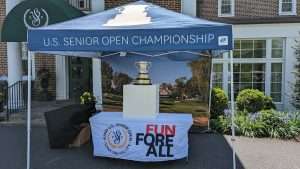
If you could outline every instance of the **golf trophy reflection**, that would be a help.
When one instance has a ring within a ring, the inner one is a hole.
[[[138,70],[138,76],[135,81],[134,84],[137,85],[151,85],[151,81],[149,75],[149,70],[151,66],[151,62],[143,61],[139,61],[135,63],[136,66]]]

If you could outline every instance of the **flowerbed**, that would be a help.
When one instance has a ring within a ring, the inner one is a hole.
[[[235,123],[236,134],[251,137],[267,137],[276,138],[289,139],[294,138],[300,135],[300,112],[288,113],[284,112],[280,112],[273,110],[264,110],[257,113],[250,114],[246,112],[237,112],[236,114],[234,123]],[[231,134],[231,115],[229,114],[220,116],[216,119],[211,119],[212,129],[224,134]]]

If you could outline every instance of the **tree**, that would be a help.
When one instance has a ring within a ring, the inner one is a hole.
[[[195,82],[195,79],[193,78],[189,78],[191,79],[187,80],[186,85],[186,95],[191,98],[196,98],[199,94],[198,88]]]
[[[297,41],[297,44],[295,48],[295,52],[297,63],[295,66],[296,71],[295,73],[296,83],[294,85],[293,99],[292,104],[296,109],[300,110],[300,41]]]
[[[108,93],[112,91],[112,84],[113,74],[113,70],[109,63],[108,63],[104,61],[102,61],[102,83],[103,91],[104,93]]]
[[[118,94],[122,95],[123,91],[123,85],[125,85],[131,83],[133,79],[128,75],[124,73],[120,73],[116,72],[117,73],[114,73],[113,77],[114,91]]]
[[[199,99],[202,101],[204,101],[208,100],[209,87],[210,71],[210,65],[209,63],[210,59],[208,58],[204,60],[193,61],[187,64],[191,68],[192,74],[192,81],[194,84],[194,86],[197,86],[198,92],[198,93],[200,97]]]
[[[176,86],[176,90],[175,92],[178,97],[180,97],[181,100],[183,100],[185,95],[186,89],[185,91],[186,87],[186,77],[181,77],[175,80]]]

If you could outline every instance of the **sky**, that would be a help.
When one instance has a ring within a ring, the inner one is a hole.
[[[187,56],[186,53],[184,58],[180,55],[176,56],[168,56],[151,58],[151,57],[140,56],[128,54],[124,57],[116,56],[109,56],[103,60],[110,64],[115,72],[121,72],[127,74],[133,78],[137,78],[138,71],[135,65],[135,62],[140,61],[149,61],[153,64],[150,69],[150,77],[153,84],[160,84],[164,82],[167,83],[174,83],[177,78],[183,77],[192,78],[191,68],[187,65],[191,60],[195,60],[197,58],[194,56]]]

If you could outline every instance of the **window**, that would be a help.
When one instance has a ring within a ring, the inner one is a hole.
[[[272,39],[272,58],[282,58],[283,54],[283,43],[284,45],[283,40],[284,39],[280,38],[278,39]]]
[[[234,16],[234,0],[218,0],[218,15],[222,17],[230,16]]]
[[[237,63],[233,65],[233,71],[234,77],[233,75],[234,91],[234,96],[237,97],[238,92],[244,89],[257,89],[264,92],[265,90],[265,64],[263,63]],[[228,85],[229,97],[230,95],[230,83]],[[230,64],[229,66],[229,73],[230,71]],[[231,82],[229,78],[228,82]]]
[[[279,15],[296,15],[296,0],[279,0]]]
[[[269,38],[247,39],[235,39],[234,42],[233,77],[234,91],[234,95],[236,98],[240,90],[249,88],[250,89],[257,89],[272,97],[274,102],[281,104],[284,97],[284,68],[285,48],[286,39],[281,37],[277,37],[275,38]],[[213,86],[222,86],[227,89],[227,93],[230,99],[230,75],[231,71],[230,66],[230,57],[228,57],[228,54],[224,54],[224,57],[216,59],[214,59],[214,71]],[[221,69],[225,70],[222,76]],[[221,77],[228,77],[229,79],[223,78]]]
[[[214,64],[213,67],[213,77],[212,81],[213,87],[218,87],[222,89],[223,77],[223,65],[221,64]]]
[[[265,58],[266,56],[266,40],[235,40],[234,43],[234,58]]]
[[[282,90],[282,63],[272,63],[271,70],[271,97],[272,97],[274,102],[281,102]]]
[[[80,9],[78,10],[86,11],[90,11],[91,9],[91,3],[90,1],[92,0],[68,0],[70,5],[72,5],[74,7]]]

